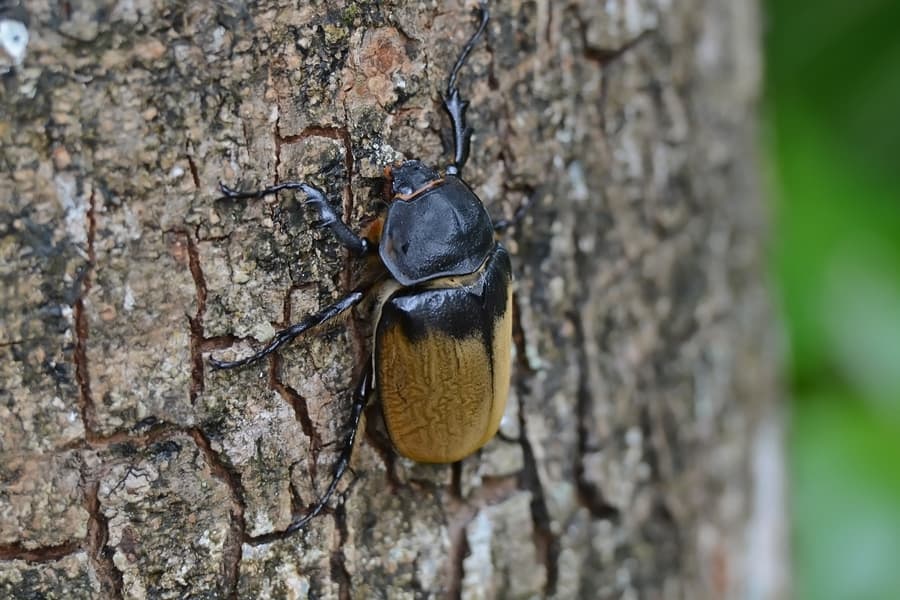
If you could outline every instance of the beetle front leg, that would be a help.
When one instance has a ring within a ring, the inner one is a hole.
[[[332,206],[326,199],[322,191],[312,186],[306,185],[303,189],[308,197],[304,204],[316,211],[318,219],[311,224],[315,227],[329,228],[337,240],[354,254],[358,256],[369,254],[376,247],[369,240],[356,234],[341,220]]]
[[[355,392],[346,437],[329,486],[310,511],[301,518],[292,522],[285,531],[285,533],[295,532],[304,526],[321,512],[336,489],[339,482],[349,466],[350,461],[361,417],[374,388],[373,368],[371,358],[369,358],[365,369]]]
[[[454,87],[444,99],[444,106],[451,119],[452,131],[454,143],[454,162],[446,169],[449,174],[458,175],[466,163],[468,156],[472,129],[465,125],[464,113],[469,103],[461,99],[458,88]]]
[[[314,227],[328,228],[339,242],[357,256],[362,256],[373,251],[374,245],[366,239],[354,233],[340,218],[335,210],[327,200],[321,190],[304,182],[289,181],[255,191],[243,192],[234,189],[220,182],[220,189],[224,195],[220,199],[239,199],[260,198],[285,190],[300,190],[307,195],[304,205],[316,211],[317,219],[311,223]]]
[[[486,27],[489,18],[489,14],[486,4],[483,0],[480,4],[481,20],[479,27],[463,48],[450,74],[446,91],[443,101],[444,107],[451,119],[454,147],[454,162],[446,168],[448,174],[458,175],[466,163],[469,152],[469,145],[472,129],[465,125],[465,111],[469,103],[462,99],[456,83],[458,72],[465,63],[466,59]]]

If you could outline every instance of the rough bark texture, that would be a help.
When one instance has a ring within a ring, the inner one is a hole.
[[[514,388],[501,433],[478,455],[452,466],[422,466],[394,456],[373,405],[349,473],[329,509],[300,534],[279,534],[325,487],[343,433],[353,379],[368,349],[366,313],[322,335],[308,336],[260,367],[210,373],[204,355],[243,353],[278,328],[330,302],[351,284],[351,263],[327,233],[312,229],[295,195],[241,202],[216,200],[218,179],[251,187],[302,177],[325,188],[354,227],[379,207],[383,165],[405,157],[446,164],[439,96],[452,61],[476,22],[462,2],[187,2],[87,0],[55,3],[27,2],[31,38],[24,64],[4,75],[0,101],[1,323],[0,334],[0,597],[65,598],[297,597],[326,598],[716,598],[741,596],[755,585],[746,565],[753,487],[750,453],[757,424],[775,393],[760,261],[760,211],[753,151],[758,70],[757,23],[752,3],[708,0],[497,1],[486,39],[460,77],[476,138],[466,176],[496,217],[530,201],[528,216],[508,239],[517,276]]]

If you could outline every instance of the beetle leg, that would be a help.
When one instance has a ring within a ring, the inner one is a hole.
[[[495,434],[497,438],[506,443],[519,444],[523,441],[521,437],[514,438],[506,434],[499,430]]]
[[[458,175],[467,161],[469,150],[469,142],[473,130],[465,125],[465,111],[469,103],[461,98],[459,90],[456,84],[458,73],[476,43],[486,27],[489,17],[486,1],[482,0],[480,4],[481,21],[479,26],[463,48],[450,74],[446,91],[443,101],[444,107],[450,117],[453,131],[454,149],[454,161],[447,169],[448,174]]]
[[[370,253],[375,247],[367,239],[356,234],[341,220],[331,205],[326,199],[323,192],[319,189],[309,185],[303,184],[302,190],[306,193],[308,197],[304,205],[315,210],[318,218],[315,223],[315,227],[328,227],[338,241],[356,255],[360,256]]]
[[[327,201],[321,190],[304,182],[290,181],[254,191],[243,192],[233,189],[221,182],[219,186],[223,196],[219,199],[241,199],[260,198],[285,190],[300,190],[308,196],[304,204],[316,211],[317,219],[313,226],[329,228],[338,241],[357,256],[368,254],[374,249],[374,245],[364,238],[357,235],[340,219],[335,210]]]
[[[292,522],[287,528],[285,533],[295,532],[304,526],[321,512],[336,489],[340,480],[348,468],[361,417],[374,388],[372,360],[369,359],[365,370],[356,389],[346,436],[340,456],[336,464],[331,482],[324,493],[309,512],[301,518]]]
[[[300,182],[289,181],[258,190],[250,191],[240,191],[230,187],[220,181],[218,186],[223,195],[218,199],[252,199],[261,198],[268,195],[272,195],[283,190],[290,190],[303,189],[307,184]]]
[[[511,218],[504,218],[494,221],[493,224],[494,231],[499,234],[505,233],[507,229],[518,225],[522,220],[530,207],[532,200],[530,196],[526,196],[525,200],[520,204]]]
[[[264,348],[249,356],[233,361],[222,361],[209,356],[209,360],[214,370],[235,368],[255,362],[269,355],[290,342],[303,333],[310,329],[321,325],[343,313],[357,304],[362,300],[366,290],[358,289],[319,312],[309,316],[297,323],[276,333],[272,339]]]

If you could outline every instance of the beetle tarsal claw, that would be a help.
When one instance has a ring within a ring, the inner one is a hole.
[[[219,181],[218,185],[220,190],[224,195],[229,197],[237,194],[238,193],[235,189],[228,186],[223,181]]]
[[[310,227],[316,229],[320,229],[327,228],[335,222],[333,219],[316,219],[310,222]]]

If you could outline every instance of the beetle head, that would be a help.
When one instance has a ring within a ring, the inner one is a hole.
[[[439,173],[417,160],[410,160],[386,169],[386,173],[391,182],[391,190],[394,196],[407,197],[412,195],[419,190],[440,179]]]

